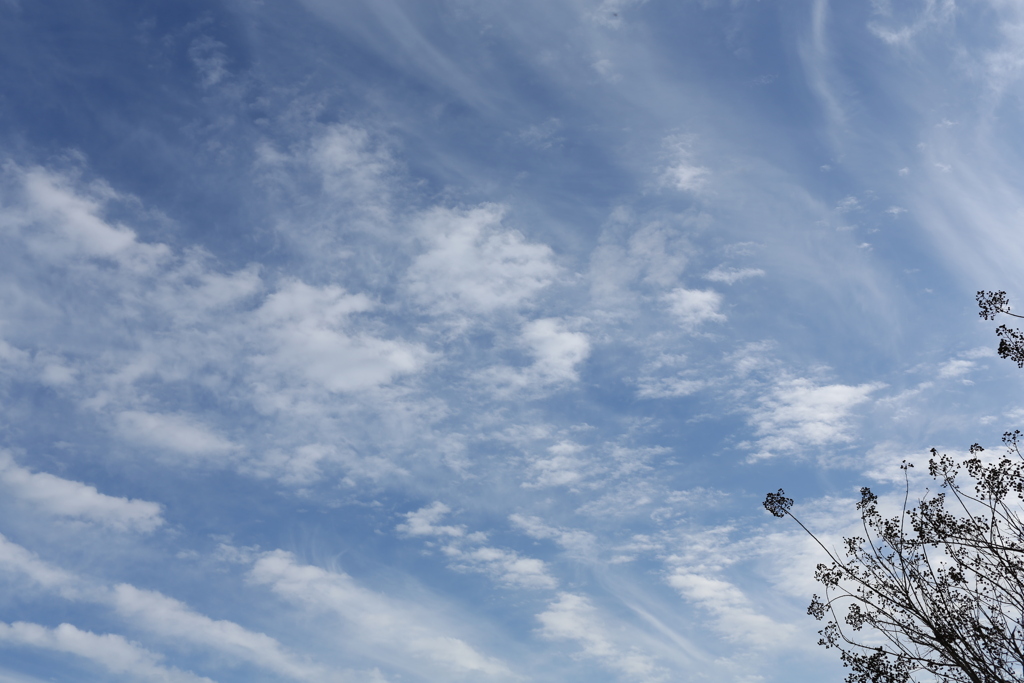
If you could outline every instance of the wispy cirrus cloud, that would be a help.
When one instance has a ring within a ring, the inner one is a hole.
[[[93,486],[59,477],[45,472],[34,472],[17,464],[10,453],[0,451],[0,479],[8,488],[10,495],[45,514],[84,520],[123,530],[150,532],[164,524],[161,505],[153,502],[112,496],[101,493]]]
[[[397,525],[396,530],[410,536],[432,537],[442,542],[441,551],[448,561],[448,566],[456,571],[482,573],[490,576],[499,584],[530,589],[554,589],[559,583],[549,572],[545,562],[536,558],[524,556],[514,550],[486,545],[486,535],[480,532],[466,533],[465,526],[437,525],[451,511],[444,503],[436,502],[431,505],[406,514],[407,523]]]
[[[607,630],[603,616],[586,596],[563,591],[536,617],[540,624],[539,633],[544,638],[557,641],[564,640],[575,642],[583,656],[594,659],[632,679],[655,681],[666,679],[667,672],[650,656],[634,648],[616,643]]]
[[[215,620],[196,611],[185,603],[156,591],[140,589],[130,584],[105,585],[101,582],[56,567],[19,545],[0,536],[0,569],[24,578],[36,587],[76,602],[96,604],[110,608],[130,625],[156,635],[164,642],[179,647],[184,643],[201,650],[213,651],[238,661],[258,666],[293,680],[321,681],[330,676],[323,667],[303,661],[288,651],[273,637],[247,629],[229,620]],[[161,680],[160,675],[171,677],[178,674],[154,665],[164,656],[140,648],[118,634],[82,634],[68,623],[53,631],[31,624],[19,627],[14,623],[5,635],[12,641],[67,652],[88,657],[89,642],[96,646],[97,661],[116,673],[127,673]],[[107,651],[103,644],[109,644],[112,650]]]
[[[751,458],[760,459],[787,453],[799,453],[808,447],[821,447],[836,446],[853,441],[851,432],[854,408],[869,401],[872,393],[886,386],[880,383],[868,383],[854,386],[837,384],[819,385],[806,378],[784,378],[779,380],[769,392],[759,400],[759,405],[753,409],[750,419],[758,439],[751,448],[757,449]]]
[[[422,609],[359,586],[346,574],[299,563],[293,555],[284,551],[273,551],[258,557],[249,575],[254,584],[266,586],[283,598],[317,614],[329,614],[346,626],[349,638],[374,648],[382,659],[399,657],[412,665],[437,667],[451,673],[476,675],[499,680],[510,677],[511,671],[504,662],[481,653],[464,640],[444,632],[433,615]]]
[[[156,683],[214,683],[211,679],[162,665],[160,655],[147,650],[117,634],[99,634],[79,629],[69,623],[63,623],[52,629],[35,623],[17,622],[9,624],[0,622],[0,642],[9,644],[24,645],[56,652],[72,654],[98,664],[115,675],[127,675],[139,680],[152,681]]]

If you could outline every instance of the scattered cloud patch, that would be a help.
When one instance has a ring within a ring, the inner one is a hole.
[[[294,279],[284,284],[278,291],[270,295],[254,315],[263,328],[268,346],[266,353],[254,357],[253,362],[262,371],[284,386],[294,385],[294,378],[301,378],[301,384],[318,386],[335,393],[360,391],[388,384],[400,376],[417,373],[433,356],[422,345],[378,337],[348,330],[350,316],[372,309],[373,305],[365,295],[349,294],[337,286],[314,287]]]
[[[694,162],[694,156],[691,150],[692,144],[692,136],[674,135],[667,138],[663,141],[663,145],[669,158],[669,162],[663,171],[660,179],[662,186],[686,192],[698,192],[705,188],[710,173],[709,169]]]
[[[593,62],[591,66],[597,73],[607,81],[611,83],[615,83],[621,80],[621,76],[616,71],[613,63],[610,59],[604,58]]]
[[[216,85],[229,75],[227,67],[228,59],[225,53],[226,45],[208,36],[203,35],[193,40],[188,49],[188,56],[199,74],[202,85],[206,88]]]
[[[543,123],[530,126],[520,131],[518,138],[525,144],[536,149],[545,150],[561,143],[564,138],[557,137],[556,133],[561,129],[562,125],[558,118],[551,118]]]
[[[450,508],[438,500],[430,505],[405,515],[407,521],[395,527],[399,532],[410,536],[442,536],[461,537],[466,535],[465,526],[438,525],[440,521],[451,512]]]
[[[840,200],[836,206],[836,210],[840,213],[845,213],[861,209],[860,201],[855,196],[848,196],[841,200]]]
[[[423,536],[446,539],[446,543],[442,550],[452,570],[486,574],[499,583],[508,586],[532,589],[554,589],[558,582],[550,575],[544,562],[538,559],[525,557],[514,551],[482,545],[487,536],[479,532],[467,534],[464,526],[447,526],[436,524],[451,511],[439,501],[406,515],[407,522],[397,526],[396,530],[407,536]]]
[[[485,314],[501,308],[514,308],[524,305],[540,291],[554,282],[560,271],[554,260],[554,254],[548,245],[527,242],[520,232],[503,228],[501,222],[506,212],[504,206],[487,204],[469,210],[433,209],[420,218],[418,230],[429,248],[415,259],[407,274],[407,287],[414,298],[439,313]]]
[[[459,571],[470,571],[482,573],[492,576],[499,583],[511,586],[532,589],[555,589],[558,585],[557,580],[550,575],[545,562],[536,558],[524,557],[515,551],[485,546],[470,548],[464,548],[454,544],[449,544],[442,549],[450,561],[450,567]]]
[[[942,25],[953,20],[957,9],[955,0],[939,0],[924,3],[919,12],[911,20],[898,25],[892,23],[892,11],[887,3],[875,2],[876,12],[882,18],[868,22],[868,29],[876,37],[888,45],[895,47],[907,47],[922,33],[933,30]]]
[[[726,316],[718,311],[724,298],[721,294],[712,290],[693,290],[682,288],[676,288],[663,297],[673,315],[686,329],[693,330],[706,322],[725,322]]]
[[[4,169],[4,179],[8,188],[15,188],[16,203],[2,208],[3,221],[7,231],[17,234],[31,253],[41,260],[53,263],[63,263],[78,259],[112,261],[132,272],[147,272],[172,254],[166,245],[140,243],[135,231],[125,225],[108,222],[104,216],[106,206],[112,202],[132,200],[103,183],[97,182],[84,187],[73,177],[38,167],[24,169],[9,163]]]
[[[962,357],[974,360],[985,358],[994,358],[998,356],[996,349],[989,346],[983,346],[979,347],[976,347],[960,354]]]
[[[658,359],[645,365],[642,369],[642,374],[637,381],[637,397],[650,399],[682,397],[695,393],[709,386],[709,380],[702,378],[695,368],[685,368],[687,359],[684,355],[661,354]],[[681,365],[683,369],[677,370]]]
[[[708,384],[706,380],[694,379],[683,376],[673,377],[642,377],[637,382],[637,396],[641,398],[655,399],[668,398],[677,398],[692,395],[706,388]]]
[[[533,320],[524,326],[522,340],[536,359],[530,371],[547,382],[568,381],[576,381],[578,377],[577,366],[590,355],[590,341],[584,333],[566,330],[564,321],[552,318]]]
[[[527,480],[521,485],[525,488],[540,488],[560,486],[572,486],[582,481],[588,473],[589,468],[587,462],[576,456],[586,449],[582,445],[569,441],[562,441],[547,448],[547,455],[532,459],[527,472]]]
[[[541,518],[537,517],[518,514],[513,514],[508,517],[513,524],[533,539],[551,539],[571,555],[577,557],[589,557],[594,554],[597,543],[597,537],[593,534],[584,530],[552,526],[544,522]]]
[[[974,361],[959,359],[951,359],[940,366],[938,376],[942,379],[958,378],[968,374],[972,371],[975,366]]]
[[[755,277],[764,277],[765,271],[761,269],[751,268],[727,268],[723,266],[718,266],[704,275],[705,279],[715,282],[719,282],[730,285],[742,280]]]
[[[493,385],[500,393],[518,389],[541,389],[547,386],[579,381],[578,367],[590,355],[590,342],[586,333],[568,330],[565,320],[554,318],[532,320],[524,325],[518,340],[520,348],[528,352],[533,359],[533,364],[519,368],[500,366],[481,373],[480,377]]]

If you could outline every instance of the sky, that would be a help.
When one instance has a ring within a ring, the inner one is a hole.
[[[818,623],[805,614],[822,552],[792,523],[769,516],[760,501],[780,487],[797,500],[794,511],[829,544],[855,527],[857,490],[868,485],[890,503],[904,488],[901,460],[919,463],[909,483],[922,492],[929,448],[960,455],[974,442],[993,447],[1024,418],[1021,371],[995,355],[994,323],[978,319],[974,292],[988,288],[1023,297],[1024,2],[1006,0],[0,0],[0,683],[58,681],[391,683],[636,682],[837,683],[845,677],[837,656],[816,646]]]

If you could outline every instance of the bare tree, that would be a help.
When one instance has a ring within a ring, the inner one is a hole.
[[[877,496],[867,487],[861,489],[861,500],[857,504],[864,535],[844,538],[841,551],[829,548],[792,513],[793,501],[780,490],[767,496],[763,505],[772,515],[794,519],[823,549],[831,561],[817,565],[815,578],[823,587],[823,596],[814,595],[807,612],[825,624],[818,644],[839,650],[843,665],[849,668],[848,683],[903,683],[928,681],[966,683],[1019,683],[1024,681],[1024,485],[1024,455],[1020,452],[1024,435],[1018,430],[1003,434],[1004,453],[996,459],[985,458],[981,445],[972,445],[969,458],[959,461],[932,448],[928,471],[938,488],[912,500],[908,464],[904,460],[905,487],[901,511],[888,517],[879,512]],[[1024,366],[1024,332],[1002,326],[996,330],[1000,339],[999,354]],[[977,292],[982,317],[988,320],[1000,314],[1022,317],[1012,313],[1005,292]]]

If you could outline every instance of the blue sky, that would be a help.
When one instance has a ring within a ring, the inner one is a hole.
[[[931,446],[955,453],[1021,425],[1021,373],[994,355],[993,325],[976,317],[974,291],[999,288],[1021,297],[1024,137],[1020,136],[1024,6],[1008,0],[695,1],[629,0],[342,0],[158,2],[0,0],[0,681],[322,681],[386,683],[460,681],[842,681],[837,659],[815,646],[817,624],[805,615],[819,555],[805,536],[762,511],[764,493],[783,487],[826,540],[851,529],[855,491],[868,484],[890,499],[904,458],[923,463]]]

